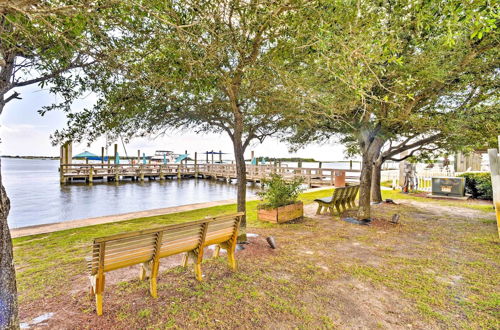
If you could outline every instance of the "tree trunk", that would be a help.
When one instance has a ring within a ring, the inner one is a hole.
[[[362,166],[360,178],[359,207],[357,215],[358,219],[370,219],[371,199],[372,173],[374,163],[380,153],[384,141],[378,137],[371,137],[371,134],[365,134],[366,136],[362,137],[360,142],[362,153]]]
[[[7,222],[7,218],[10,208],[10,203],[1,179],[1,159],[0,162],[0,329],[19,329],[18,312],[17,293],[15,271],[13,260],[13,253],[12,242]]]
[[[246,212],[246,187],[247,183],[246,176],[246,166],[244,158],[244,150],[241,139],[235,137],[233,144],[236,164],[237,182],[237,212]],[[242,219],[240,226],[244,233],[246,226],[246,214]]]
[[[381,168],[383,163],[380,159],[376,159],[378,160],[374,162],[372,172],[372,178],[371,197],[372,201],[377,203],[382,202],[381,183]]]

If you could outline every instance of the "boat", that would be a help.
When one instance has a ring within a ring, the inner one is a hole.
[[[179,154],[175,154],[173,151],[163,150],[156,150],[154,156],[150,157],[153,162],[163,163],[165,159],[170,164],[175,162],[175,161],[179,156]]]

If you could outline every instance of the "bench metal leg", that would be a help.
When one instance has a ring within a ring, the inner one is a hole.
[[[102,293],[98,293],[95,295],[96,299],[96,312],[98,316],[101,316],[103,312],[103,306],[102,308],[103,300]]]
[[[318,204],[318,208],[316,212],[316,215],[320,215],[321,213],[322,207],[324,207],[320,204]]]
[[[198,263],[198,262],[194,264],[194,267],[196,278],[198,281],[202,281],[203,278],[202,277],[201,263]]]
[[[157,278],[159,271],[159,260],[155,261],[154,260],[151,266],[150,267],[151,270],[150,275],[150,293],[153,298],[157,298]]]
[[[102,315],[103,313],[103,295],[105,278],[103,273],[99,275],[95,276],[95,284],[93,290],[95,294],[96,306],[96,312],[98,316]]]

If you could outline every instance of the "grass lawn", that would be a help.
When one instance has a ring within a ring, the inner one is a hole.
[[[15,239],[14,244],[22,321],[26,322],[49,311],[55,313],[46,325],[57,328],[199,328],[214,327],[218,328],[251,327],[278,328],[300,327],[307,328],[386,327],[449,328],[498,328],[500,306],[499,243],[492,206],[481,203],[435,200],[383,190],[384,197],[402,202],[398,205],[381,204],[373,207],[374,223],[370,226],[356,226],[325,215],[315,217],[313,199],[331,194],[331,190],[302,194],[307,216],[303,221],[278,226],[256,221],[256,200],[248,203],[248,231],[261,235],[252,239],[246,249],[236,254],[240,269],[234,273],[229,271],[223,258],[204,260],[203,269],[205,277],[202,283],[195,281],[192,268],[166,267],[159,277],[158,299],[151,298],[147,293],[148,283],[139,281],[136,270],[109,273],[104,296],[104,316],[96,318],[93,303],[88,297],[84,256],[88,254],[91,240],[96,237],[229,213],[235,210],[235,205],[221,206],[180,213],[100,225]],[[270,250],[263,238],[274,235],[279,249]],[[401,224],[393,225],[386,221],[394,213],[401,214]]]

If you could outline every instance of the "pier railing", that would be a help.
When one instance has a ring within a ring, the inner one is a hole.
[[[131,180],[145,180],[173,178],[196,177],[232,180],[237,178],[235,164],[119,164],[94,163],[90,164],[60,164],[60,178],[62,183],[84,180],[89,183],[98,180],[114,181]],[[247,181],[258,182],[269,177],[273,174],[278,174],[287,179],[302,178],[305,184],[311,186],[345,186],[346,182],[355,182],[359,180],[359,170],[322,168],[309,168],[267,165],[246,165]]]

